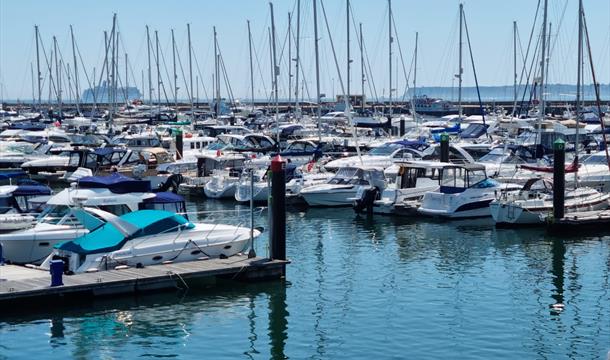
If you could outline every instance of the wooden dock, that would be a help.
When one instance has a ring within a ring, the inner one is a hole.
[[[187,262],[154,265],[141,268],[130,267],[130,268],[72,275],[63,275],[63,286],[50,287],[51,277],[49,272],[15,265],[0,266],[0,303],[12,303],[21,304],[25,302],[41,301],[45,304],[54,301],[64,301],[70,298],[79,299],[118,294],[125,294],[172,289],[185,289],[202,285],[213,285],[217,279],[232,279],[242,281],[261,281],[281,278],[285,276],[285,267],[290,261],[256,258],[248,259],[246,255],[239,255],[224,259],[211,259]]]
[[[595,211],[587,211],[573,212],[566,214],[562,219],[555,219],[549,223],[549,229],[551,232],[559,234],[564,233],[570,233],[586,231],[609,231],[610,229],[610,210],[599,210]]]

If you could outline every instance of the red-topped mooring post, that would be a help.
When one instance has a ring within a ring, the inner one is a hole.
[[[271,196],[269,200],[269,205],[270,211],[269,215],[270,229],[270,255],[271,259],[286,260],[286,202],[285,197],[286,193],[285,186],[286,179],[285,174],[286,163],[279,154],[271,160]]]

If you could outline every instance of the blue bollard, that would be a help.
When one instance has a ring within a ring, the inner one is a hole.
[[[62,279],[64,267],[64,264],[62,260],[52,260],[50,263],[51,283],[51,287],[60,286],[64,285],[63,284]]]

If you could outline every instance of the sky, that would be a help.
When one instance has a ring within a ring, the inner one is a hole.
[[[218,41],[230,87],[235,98],[250,98],[250,81],[247,19],[251,22],[254,53],[254,98],[265,99],[271,92],[271,68],[268,33],[271,22],[269,2],[260,0],[149,1],[0,0],[0,99],[30,99],[32,95],[31,66],[36,71],[35,25],[39,26],[42,43],[48,56],[55,36],[61,57],[72,69],[71,24],[82,60],[78,60],[80,90],[89,88],[83,68],[93,84],[93,68],[98,82],[104,58],[104,30],[111,31],[113,13],[117,14],[119,37],[119,76],[121,83],[125,82],[124,53],[128,54],[128,79],[148,95],[146,25],[150,28],[154,47],[154,32],[158,31],[162,59],[160,67],[167,98],[173,99],[173,73],[171,29],[174,29],[178,56],[178,98],[188,98],[188,48],[186,24],[190,22],[194,62],[193,79],[199,78],[199,99],[212,95],[214,66],[212,26],[216,26]],[[458,86],[454,75],[458,70],[458,0],[392,0],[392,9],[396,28],[392,60],[393,88],[400,97],[405,92],[407,75],[412,86],[413,60],[415,33],[419,33],[417,76],[417,86]],[[517,22],[519,38],[518,67],[521,72],[538,0],[466,0],[463,4],[479,85],[511,85],[513,81],[513,21]],[[383,0],[351,0],[352,16],[350,46],[352,63],[350,93],[361,94],[360,53],[356,26],[362,22],[364,43],[370,71],[365,88],[367,98],[387,96],[389,87],[388,22],[388,2]],[[342,93],[341,83],[346,84],[346,0],[323,0],[330,37],[322,8],[318,2],[318,20],[321,92],[328,97]],[[577,18],[578,0],[548,0],[548,18],[551,30],[548,83],[576,83]],[[597,82],[610,83],[610,0],[584,0],[584,4]],[[289,82],[287,33],[289,12],[293,13],[291,55],[295,59],[296,19],[297,0],[273,1],[276,32],[276,48],[280,74],[278,84],[280,97],[287,99]],[[315,69],[312,0],[301,0],[300,71],[300,91],[308,98],[315,98]],[[464,87],[475,84],[466,38],[464,34]],[[41,54],[41,69],[44,79],[43,99],[49,98],[47,65]],[[534,45],[541,32],[541,13],[534,31]],[[331,38],[336,52],[340,75],[334,62]],[[587,62],[585,82],[591,83],[591,74]],[[291,93],[295,91],[294,64],[293,60]],[[229,89],[223,80],[221,92],[225,98]],[[153,88],[156,88],[156,68],[153,60]],[[63,98],[69,98],[69,91],[65,88]],[[531,66],[531,56],[525,68]]]

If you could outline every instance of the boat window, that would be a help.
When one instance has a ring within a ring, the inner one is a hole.
[[[196,149],[200,149],[202,147],[202,143],[198,142],[196,142],[195,145],[196,145]]]
[[[69,162],[68,165],[71,166],[80,166],[80,155],[78,152],[74,152],[70,154]]]
[[[608,161],[604,153],[600,155],[590,155],[584,158],[581,162],[584,164],[588,164],[595,165],[593,164],[603,165],[607,165]]]
[[[12,203],[12,199],[9,197],[0,197],[0,214],[3,214],[8,212],[12,209],[13,209]]]
[[[138,152],[133,151],[133,152],[130,153],[127,159],[124,163],[124,165],[133,164],[135,164],[141,161],[141,159]]]
[[[57,224],[64,216],[70,212],[70,207],[63,205],[47,205],[39,216],[39,221],[43,223],[52,224]]]
[[[264,148],[268,148],[273,146],[273,145],[269,140],[265,138],[261,138],[259,142],[260,147]]]
[[[102,210],[113,214],[118,216],[131,212],[131,211],[127,205],[123,204],[116,204],[112,205],[101,205],[97,207]]]
[[[191,142],[190,145],[190,149],[195,149],[195,143]]]
[[[443,170],[442,174],[442,178],[441,185],[449,187],[458,187],[465,188],[467,183],[466,175],[466,171],[462,168],[449,168]]]
[[[486,179],[487,178],[484,170],[477,170],[473,171],[469,171],[468,174],[469,186],[472,186]]]
[[[91,153],[89,154],[87,154],[86,158],[85,167],[89,168],[90,169],[95,169],[97,164],[97,154]]]

